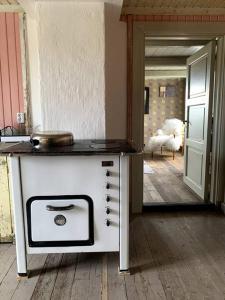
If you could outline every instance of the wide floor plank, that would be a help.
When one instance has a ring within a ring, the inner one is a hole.
[[[3,275],[0,273],[1,278],[0,287],[0,299],[27,300],[33,299],[38,300],[67,300],[82,299],[99,300],[140,300],[144,299],[163,300],[197,300],[201,299],[214,300],[225,300],[225,217],[220,212],[209,212],[146,213],[142,215],[132,216],[130,226],[130,259],[131,275],[118,275],[119,253],[95,253],[32,255],[28,255],[28,267],[31,271],[29,279],[16,280],[16,273],[15,246],[0,245],[0,265]]]
[[[146,165],[150,167],[153,172],[144,174],[144,204],[160,204],[158,203],[167,204],[175,203],[177,204],[202,203],[202,200],[196,195],[184,184],[183,179],[183,156],[179,153],[177,153],[174,160],[169,152],[165,152],[162,154],[155,154],[153,158],[146,154],[145,153],[144,160]]]

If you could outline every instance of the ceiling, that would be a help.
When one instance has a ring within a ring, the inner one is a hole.
[[[156,57],[169,56],[190,56],[203,47],[201,46],[162,46],[164,47],[158,46],[146,46],[145,49],[145,56],[152,56]]]
[[[153,14],[174,14],[172,15],[181,14],[191,14],[196,15],[203,14],[201,15],[208,14],[216,14],[220,15],[225,14],[225,0],[156,0],[124,0],[123,2],[122,15],[134,14],[136,15],[140,14],[144,15]]]
[[[176,40],[152,40],[147,37],[145,40],[145,74],[146,78],[186,78],[186,62],[187,58],[195,53],[202,48],[207,41]]]

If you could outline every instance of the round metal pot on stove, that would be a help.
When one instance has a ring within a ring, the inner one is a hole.
[[[53,147],[58,146],[66,146],[73,145],[74,143],[73,135],[71,132],[61,131],[40,131],[33,133],[31,136],[30,142],[34,148],[38,149],[43,148]]]

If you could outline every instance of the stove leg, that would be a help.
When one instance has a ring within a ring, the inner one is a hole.
[[[10,165],[10,171],[11,191],[13,203],[14,218],[15,224],[16,249],[17,263],[17,268],[18,276],[19,278],[23,277],[27,277],[27,262],[26,251],[24,226],[23,207],[22,193],[21,189],[20,174],[20,165],[19,158],[17,157],[11,157],[9,167]]]
[[[17,276],[17,281],[19,281],[23,279],[27,279],[28,278],[28,274],[26,273],[18,273]]]
[[[127,156],[121,156],[120,159],[120,214],[120,262],[119,271],[121,274],[128,273],[129,271],[129,157]]]

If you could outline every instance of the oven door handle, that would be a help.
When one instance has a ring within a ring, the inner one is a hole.
[[[57,206],[47,205],[46,208],[48,211],[62,211],[71,210],[76,206],[72,204],[71,205],[65,206]]]

